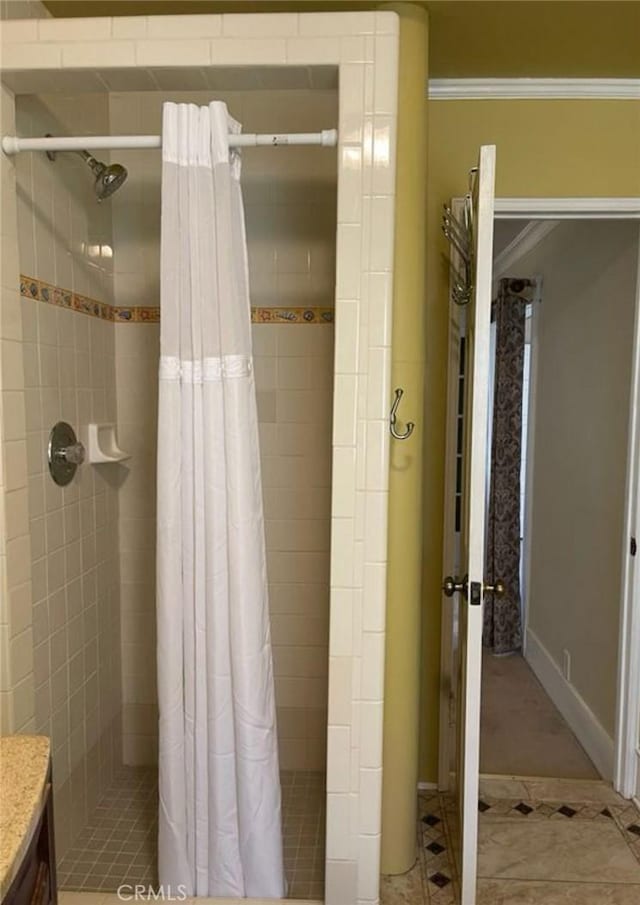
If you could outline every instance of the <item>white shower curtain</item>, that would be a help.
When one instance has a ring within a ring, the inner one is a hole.
[[[206,106],[166,103],[163,110],[161,284],[161,349],[159,391],[157,581],[159,733],[159,881],[175,893],[181,883],[189,896],[284,897],[285,893],[281,833],[281,807],[256,408],[252,358],[246,246],[238,153],[229,150],[228,133],[240,130],[222,102]]]

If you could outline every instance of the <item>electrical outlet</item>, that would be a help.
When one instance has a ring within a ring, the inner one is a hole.
[[[563,675],[566,681],[570,683],[571,673],[571,655],[567,649],[563,649],[562,653],[563,657],[563,665],[562,669]]]

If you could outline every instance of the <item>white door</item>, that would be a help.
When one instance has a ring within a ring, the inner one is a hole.
[[[473,291],[465,309],[465,388],[459,569],[459,576],[445,578],[443,589],[447,597],[456,596],[458,605],[456,667],[457,676],[453,677],[456,703],[456,748],[454,785],[458,808],[457,859],[461,888],[461,905],[475,905],[478,833],[479,748],[481,687],[482,630],[485,548],[485,502],[490,351],[490,328],[495,168],[495,146],[481,146],[477,172],[472,181],[472,256]],[[448,619],[454,619],[452,606]]]

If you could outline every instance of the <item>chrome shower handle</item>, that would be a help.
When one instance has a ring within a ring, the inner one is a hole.
[[[57,448],[53,453],[54,458],[74,465],[80,465],[84,463],[85,459],[85,446],[80,442],[78,441],[69,445],[69,446]]]
[[[402,440],[408,439],[411,435],[415,426],[414,422],[407,422],[405,432],[401,434],[396,430],[397,412],[399,405],[404,393],[403,388],[395,388],[395,397],[390,414],[390,430],[391,434],[395,439]]]

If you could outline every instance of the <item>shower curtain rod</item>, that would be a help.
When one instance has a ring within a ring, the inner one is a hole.
[[[22,151],[58,151],[136,149],[153,149],[162,147],[162,137],[158,135],[123,135],[121,136],[82,136],[68,137],[22,138],[18,136],[3,136],[2,141],[2,150],[9,155],[13,155]],[[338,134],[336,129],[329,129],[316,133],[234,134],[229,136],[229,147],[235,147],[310,145],[333,147],[337,146]]]

